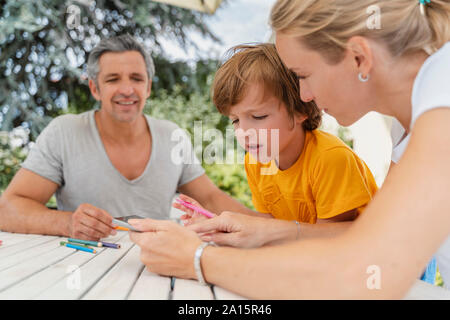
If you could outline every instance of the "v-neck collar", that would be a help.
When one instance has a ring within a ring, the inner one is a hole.
[[[134,184],[138,182],[145,176],[151,165],[153,161],[151,160],[154,158],[155,146],[157,142],[152,132],[151,125],[151,119],[144,114],[144,117],[146,120],[150,135],[151,135],[151,148],[150,157],[144,170],[141,175],[134,179],[130,180],[123,176],[117,168],[113,164],[110,159],[107,153],[99,132],[95,119],[95,112],[98,110],[92,110],[89,116],[89,121],[91,121],[91,127],[93,131],[94,138],[101,147],[103,156],[105,161],[112,170],[125,182],[129,184]]]

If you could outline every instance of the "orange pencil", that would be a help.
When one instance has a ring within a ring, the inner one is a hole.
[[[130,229],[124,227],[118,226],[117,226],[113,229],[125,231],[130,231]]]

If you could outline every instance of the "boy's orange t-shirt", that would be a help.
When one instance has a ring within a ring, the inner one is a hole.
[[[260,212],[272,214],[275,218],[310,223],[316,223],[317,219],[327,219],[357,208],[359,214],[372,198],[377,190],[377,185],[371,172],[365,163],[342,141],[334,135],[318,130],[305,131],[305,140],[302,152],[295,164],[286,170],[279,170],[274,161],[264,164],[258,162],[248,152],[245,157],[245,167],[248,181],[252,194],[252,200],[256,210]]]

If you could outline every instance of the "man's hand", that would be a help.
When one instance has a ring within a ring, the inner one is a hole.
[[[187,228],[198,233],[203,241],[207,242],[212,241],[219,245],[222,245],[245,248],[250,248],[263,246],[268,240],[266,234],[266,230],[270,229],[270,224],[274,220],[265,218],[255,217],[226,211],[214,218],[208,219],[189,226]]]
[[[186,226],[197,223],[201,221],[207,220],[208,218],[201,214],[193,210],[188,208],[177,202],[174,202],[172,206],[186,213],[179,218],[184,221],[182,223]],[[193,199],[183,194],[180,194],[179,198],[184,201],[188,202],[198,207],[202,208],[204,207],[200,205],[200,203]]]
[[[100,239],[112,235],[114,235],[118,232],[114,229],[112,222],[113,217],[105,211],[88,204],[81,204],[71,216],[69,226],[69,236],[73,238],[98,241]]]
[[[192,279],[196,279],[195,269],[193,264],[195,251],[202,241],[199,238],[196,233],[174,222],[149,219],[130,219],[128,222],[134,227],[145,232],[140,233],[134,232],[130,232],[130,239],[141,248],[140,258],[149,271],[163,275]]]

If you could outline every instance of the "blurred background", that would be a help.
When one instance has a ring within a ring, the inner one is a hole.
[[[160,1],[138,0],[127,2],[119,0],[86,0],[72,1],[50,0],[39,1],[23,0],[1,0],[0,13],[0,193],[5,189],[26,156],[29,149],[39,134],[52,118],[65,113],[79,113],[99,107],[90,94],[86,74],[87,55],[100,39],[127,32],[133,35],[151,51],[156,67],[156,75],[153,80],[152,93],[144,112],[158,118],[170,119],[192,134],[194,121],[203,121],[203,129],[216,128],[225,134],[226,129],[231,127],[230,121],[217,112],[211,101],[210,87],[220,59],[231,46],[252,42],[266,42],[273,38],[268,22],[271,7],[276,0],[174,0]],[[332,117],[326,115],[321,128],[338,136],[358,153],[372,170],[378,184],[382,184],[389,165],[391,144],[389,133],[390,120],[372,112],[349,128],[340,127]],[[247,185],[243,165],[203,164],[208,175],[222,189],[252,208],[251,195]]]

